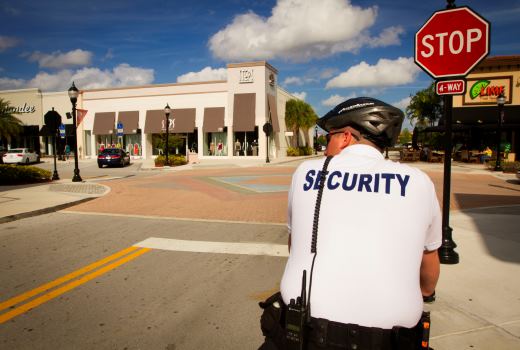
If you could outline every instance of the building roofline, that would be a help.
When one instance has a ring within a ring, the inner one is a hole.
[[[140,89],[145,88],[166,87],[173,86],[196,85],[210,84],[223,83],[227,83],[227,80],[216,80],[214,81],[193,82],[179,83],[173,83],[155,84],[137,85],[133,86],[117,87],[108,88],[86,89],[82,89],[80,93],[89,92],[107,91],[112,90],[119,90]]]
[[[39,93],[42,93],[40,89],[38,88],[25,88],[27,89],[22,89],[4,90],[0,90],[0,94],[7,93],[19,93],[28,92],[32,91],[33,93],[35,91]]]
[[[227,68],[238,68],[242,67],[259,66],[263,66],[267,67],[272,70],[275,74],[278,74],[278,70],[271,65],[266,61],[253,61],[251,62],[231,63],[227,64]]]

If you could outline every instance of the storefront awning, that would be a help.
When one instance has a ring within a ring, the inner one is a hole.
[[[194,132],[195,126],[195,116],[196,108],[189,108],[187,109],[173,109],[169,117],[169,133],[190,133]],[[166,133],[165,119],[166,121],[164,110],[148,110],[146,114],[145,127],[144,132],[148,134],[151,133]]]
[[[222,132],[224,127],[225,107],[210,107],[204,109],[203,132]]]
[[[275,96],[271,95],[268,94],[268,106],[271,117],[271,122],[273,127],[273,131],[276,132],[280,132],[280,128],[278,118],[277,111],[277,107],[276,103]]]
[[[173,109],[169,119],[173,119],[173,128],[172,133],[190,133],[194,132],[195,126],[195,122],[196,108],[188,108],[186,109]]]
[[[144,132],[148,134],[158,133],[162,133],[162,130],[165,124],[165,115],[164,110],[149,110],[146,112],[145,127]]]
[[[118,123],[122,123],[123,125],[123,133],[126,134],[135,134],[137,133],[139,118],[139,111],[123,111],[118,113]]]
[[[483,106],[481,107],[463,107],[453,108],[453,118],[452,116],[453,123],[458,123],[468,125],[497,124],[498,118],[498,106]],[[520,123],[520,106],[514,106],[506,105],[504,108],[504,117],[503,124],[516,124]]]
[[[245,93],[243,94],[234,94],[233,117],[233,130],[241,132],[254,131],[255,127],[255,111],[256,93]]]
[[[95,135],[106,135],[114,133],[115,123],[115,112],[102,112],[100,113],[95,113],[93,129],[92,133]]]

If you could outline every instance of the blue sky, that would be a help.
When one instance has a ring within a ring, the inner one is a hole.
[[[12,1],[0,0],[0,90],[34,87],[47,91],[65,91],[74,79],[79,89],[203,80],[225,79],[226,63],[256,60],[266,60],[279,70],[279,84],[290,92],[303,97],[321,116],[342,100],[354,96],[372,96],[403,107],[410,95],[428,86],[432,79],[413,65],[414,34],[433,12],[445,7],[446,1],[360,0],[261,0],[257,1],[235,0],[207,1],[124,0],[58,1]],[[455,2],[459,6],[469,6],[491,22],[491,55],[520,55],[520,0],[477,1]]]

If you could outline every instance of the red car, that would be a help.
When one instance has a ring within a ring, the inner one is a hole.
[[[115,148],[107,148],[102,151],[98,155],[97,160],[99,169],[104,165],[111,166],[118,166],[123,167],[130,164],[130,157],[128,153],[121,149]]]

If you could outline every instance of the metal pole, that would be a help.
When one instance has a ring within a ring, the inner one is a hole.
[[[73,126],[75,143],[74,144],[74,159],[75,163],[74,174],[72,181],[75,182],[81,182],[82,180],[81,176],[80,175],[80,171],[78,165],[78,154],[77,149],[78,151],[77,142],[77,136],[76,109],[76,101],[73,101],[73,110],[72,108],[73,116]]]
[[[444,105],[445,135],[445,146],[444,169],[443,195],[442,218],[442,244],[438,251],[441,264],[457,264],[459,261],[459,254],[454,250],[457,246],[452,237],[452,229],[449,225],[449,219],[451,184],[451,167],[452,145],[452,95],[448,95],[444,97],[445,101]]]
[[[267,141],[266,154],[266,163],[270,163],[269,154],[269,134],[266,134]]]
[[[59,175],[57,171],[56,154],[56,143],[57,131],[55,130],[53,138],[53,143],[54,167],[54,171],[52,176],[52,180],[60,180]]]
[[[168,145],[169,135],[169,113],[166,113],[166,142],[165,157],[166,155],[165,165],[168,166],[169,164],[169,153],[168,149],[169,149]]]
[[[498,126],[496,140],[496,162],[495,166],[494,171],[502,171],[501,162],[501,154],[500,150],[501,136],[502,121],[503,115],[503,106],[502,104],[498,104],[498,113],[499,111],[498,118]]]

